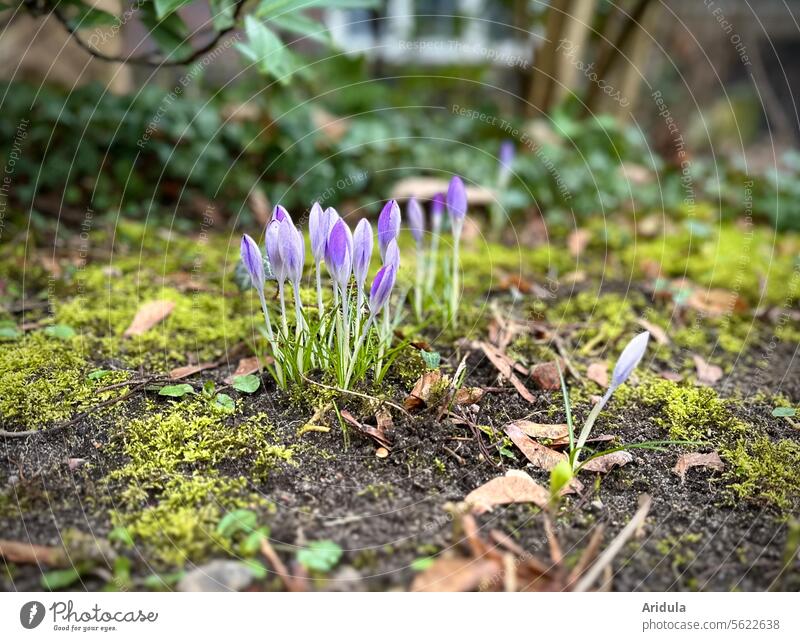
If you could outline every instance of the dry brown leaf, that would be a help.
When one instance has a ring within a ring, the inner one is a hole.
[[[586,376],[588,379],[596,383],[601,387],[605,388],[608,387],[609,380],[608,367],[606,363],[592,363],[588,366]]]
[[[696,288],[688,298],[686,305],[696,310],[711,316],[718,316],[733,312],[740,312],[747,310],[747,305],[745,301],[735,293],[727,290],[719,289],[710,289]]]
[[[723,375],[722,369],[718,366],[709,363],[698,355],[693,355],[693,359],[695,364],[698,381],[703,384],[712,385],[721,379]]]
[[[544,487],[537,483],[526,473],[520,470],[509,470],[506,475],[494,478],[472,491],[466,496],[465,501],[471,508],[474,513],[479,514],[489,511],[496,506],[517,503],[532,503],[541,508],[547,507],[550,498],[549,491]]]
[[[555,361],[550,362],[535,364],[530,371],[530,376],[538,388],[544,390],[561,390],[561,385],[558,367]],[[563,360],[560,364],[563,372],[564,366]]]
[[[550,470],[561,461],[567,458],[565,454],[544,446],[528,437],[515,423],[511,423],[504,426],[504,431],[530,462],[535,466],[548,471]]]
[[[606,473],[614,468],[623,466],[633,461],[633,457],[629,452],[621,450],[600,456],[590,460],[583,465],[582,470],[586,470],[591,472]]]
[[[471,405],[479,402],[483,398],[485,391],[479,387],[470,387],[468,388],[459,388],[456,392],[454,398],[454,403],[457,405]]]
[[[377,429],[383,433],[385,433],[393,427],[393,422],[391,414],[387,408],[383,407],[376,412]]]
[[[142,304],[137,311],[133,320],[122,336],[126,337],[137,336],[144,334],[167,317],[173,310],[176,304],[172,301],[164,300],[156,300]]]
[[[535,399],[531,393],[513,372],[514,367],[513,362],[510,358],[488,343],[480,342],[479,346],[492,364],[500,372],[502,376],[509,380],[521,396],[530,403],[534,403]]]
[[[391,443],[381,429],[361,422],[354,417],[348,410],[340,410],[341,417],[348,423],[354,427],[361,433],[372,438],[381,446],[382,446],[388,450],[391,449]]]
[[[575,229],[567,236],[567,245],[569,252],[572,257],[577,258],[583,253],[587,246],[590,239],[590,235],[587,229]]]
[[[685,481],[685,476],[688,469],[694,467],[707,467],[719,471],[724,470],[724,465],[717,452],[703,453],[694,452],[682,454],[678,459],[672,471],[680,477],[682,482]]]
[[[477,560],[461,558],[439,558],[427,569],[415,577],[411,587],[413,592],[461,592],[475,590],[485,581],[490,581],[497,577],[502,568],[501,562],[491,559],[485,559]]]
[[[550,439],[554,440],[568,437],[569,429],[567,424],[547,424],[537,423],[525,420],[519,420],[512,423],[528,436],[537,439]]]
[[[24,542],[0,539],[0,557],[4,558],[7,562],[17,564],[26,564],[45,565],[53,567],[62,567],[68,565],[69,561],[64,549],[60,547],[51,547],[31,544]]]
[[[669,345],[670,340],[665,331],[659,326],[645,319],[641,318],[636,321],[642,328],[648,331],[658,344],[663,345]]]
[[[418,379],[411,392],[406,398],[404,402],[405,409],[409,411],[414,411],[425,407],[430,399],[432,391],[434,387],[441,387],[443,376],[440,370],[428,370]]]
[[[673,372],[668,370],[660,371],[660,376],[666,380],[674,382],[679,382],[683,380],[683,376],[676,372]]]
[[[229,376],[224,379],[224,382],[229,385],[233,383],[234,376],[244,376],[256,373],[261,370],[259,357],[247,357],[240,360],[235,371]],[[265,361],[267,365],[272,362],[272,357],[267,357]]]
[[[188,365],[176,368],[170,371],[169,376],[171,380],[178,380],[206,370],[211,369],[217,366],[217,362],[207,362],[194,365]]]

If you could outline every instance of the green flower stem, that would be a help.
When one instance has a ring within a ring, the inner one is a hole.
[[[597,418],[616,388],[610,387],[600,401],[592,409],[583,426],[577,442],[575,446],[573,462],[573,470],[578,470],[580,453],[586,441]]]
[[[416,256],[416,268],[415,291],[415,298],[414,302],[416,318],[420,321],[422,317],[423,297],[423,291],[425,272],[424,253],[422,247],[418,244]]]
[[[459,286],[459,266],[460,234],[456,236],[453,248],[453,260],[450,299],[450,314],[453,327],[457,326],[458,302]]]
[[[320,262],[316,262],[316,286],[317,302],[319,317],[322,318],[324,311],[322,298],[321,277],[321,266]]]
[[[349,389],[349,385],[353,372],[354,367],[366,336],[368,335],[374,316],[370,314],[358,339],[354,347],[353,354],[346,372],[343,388],[345,389]]]
[[[430,295],[434,285],[438,260],[439,233],[432,233],[429,255],[427,275],[425,286],[425,291],[426,295]]]

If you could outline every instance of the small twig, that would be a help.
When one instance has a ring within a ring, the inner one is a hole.
[[[411,418],[411,414],[401,406],[391,401],[366,394],[320,383],[302,375],[303,380],[319,387],[340,393],[362,398],[384,404],[396,409],[405,415]]]
[[[461,466],[463,466],[466,464],[466,460],[462,457],[446,446],[442,446],[445,451],[449,453],[452,457],[456,459]]]
[[[300,591],[293,577],[289,574],[288,570],[269,542],[267,538],[262,538],[261,543],[261,551],[283,583],[287,590],[291,592],[295,592]]]

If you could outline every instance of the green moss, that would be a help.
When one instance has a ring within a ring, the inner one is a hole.
[[[213,403],[205,399],[194,399],[168,403],[166,408],[160,409],[151,403],[147,416],[124,425],[114,436],[111,447],[126,458],[125,465],[107,475],[106,481],[117,497],[112,515],[113,523],[126,527],[134,538],[149,551],[151,556],[166,565],[179,565],[188,559],[199,562],[221,544],[212,532],[220,517],[228,510],[245,507],[271,509],[270,504],[260,496],[247,491],[252,477],[263,478],[275,466],[292,463],[293,449],[278,443],[267,415],[261,414],[245,419],[214,409]],[[223,476],[223,468],[228,469],[233,463],[248,470],[248,476]]]
[[[630,328],[635,328],[635,322],[639,315],[635,310],[635,306],[644,307],[644,300],[640,295],[632,294],[625,296],[610,293],[598,296],[596,292],[585,291],[571,297],[558,304],[547,313],[548,320],[555,325],[576,323],[586,323],[581,332],[581,353],[588,354],[598,347],[606,343],[614,343]]]
[[[94,369],[87,361],[87,349],[85,340],[79,336],[64,340],[46,336],[40,332],[35,332],[14,343],[0,343],[0,413],[4,424],[22,429],[37,429],[68,419],[75,414],[113,396],[127,393],[126,387],[100,392],[96,391],[110,384],[124,381],[128,375],[122,372],[110,372],[95,381],[86,377]]]

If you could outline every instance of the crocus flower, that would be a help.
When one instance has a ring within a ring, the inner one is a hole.
[[[278,218],[274,217],[267,227],[265,238],[265,246],[268,259],[279,285],[285,281],[286,277],[286,270],[280,252],[279,230],[282,223]]]
[[[445,207],[445,195],[442,193],[438,193],[433,196],[431,207],[431,225],[433,233],[437,233],[440,231]]]
[[[396,240],[392,238],[386,249],[384,259],[384,264],[394,266],[396,271],[399,270],[400,264],[400,258],[399,247]]]
[[[250,276],[252,283],[261,296],[263,294],[265,279],[263,260],[262,255],[257,243],[248,235],[244,233],[241,243],[241,259]]]
[[[370,312],[373,317],[385,306],[388,301],[395,283],[396,277],[396,269],[394,265],[386,264],[379,270],[374,279],[370,290],[369,303]]]
[[[460,221],[465,217],[467,209],[467,200],[466,191],[462,179],[458,176],[454,176],[449,183],[446,199],[448,212],[453,222]]]
[[[294,225],[290,218],[285,218],[279,225],[278,238],[279,252],[286,275],[291,283],[297,287],[302,278],[305,255],[305,248],[303,238],[301,234]]]
[[[499,151],[499,161],[501,166],[501,170],[509,170],[515,158],[515,151],[514,144],[511,140],[506,140],[501,143]]]
[[[363,289],[369,267],[373,249],[373,237],[372,228],[368,220],[362,218],[356,227],[353,237],[353,270],[355,278],[359,291]]]
[[[615,389],[625,382],[641,360],[646,350],[650,335],[649,331],[644,331],[633,338],[626,346],[623,350],[614,368],[611,382],[609,390]]]
[[[418,246],[421,246],[425,229],[424,212],[415,197],[409,199],[406,208],[406,212],[408,220],[408,226]]]
[[[309,215],[309,233],[311,244],[311,249],[314,260],[317,264],[323,260],[328,234],[328,217],[316,201],[312,206]]]
[[[332,226],[326,246],[326,263],[332,278],[344,290],[351,273],[353,260],[353,240],[349,229],[344,220],[340,219]]]
[[[276,205],[273,211],[272,220],[276,220],[280,222],[288,218],[290,221],[291,218],[287,211],[284,207],[280,205]]]
[[[378,220],[378,241],[381,258],[385,260],[385,255],[386,249],[390,242],[398,236],[401,223],[401,215],[399,206],[395,200],[391,200],[384,205]]]

